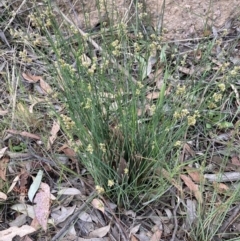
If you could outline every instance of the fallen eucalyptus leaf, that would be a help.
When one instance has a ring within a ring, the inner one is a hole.
[[[42,178],[43,174],[43,171],[41,170],[39,170],[37,175],[30,187],[28,193],[29,200],[32,202],[35,195],[38,190],[41,183]]]

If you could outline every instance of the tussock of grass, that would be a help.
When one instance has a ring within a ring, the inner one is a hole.
[[[56,61],[55,66],[59,84],[62,88],[62,99],[66,104],[66,114],[60,118],[82,162],[94,179],[97,185],[101,187],[101,191],[128,207],[143,200],[147,201],[151,200],[151,194],[155,194],[155,199],[163,194],[169,184],[159,174],[160,168],[165,168],[174,176],[179,165],[179,148],[194,135],[199,135],[199,131],[208,132],[205,128],[234,126],[234,116],[229,110],[218,112],[223,105],[223,101],[226,90],[230,88],[230,84],[225,73],[223,62],[217,71],[213,71],[214,64],[208,61],[216,45],[215,41],[205,41],[199,44],[198,50],[202,57],[199,62],[193,55],[194,60],[201,70],[196,72],[197,76],[187,77],[182,84],[177,75],[179,70],[178,66],[186,66],[189,61],[187,55],[178,55],[177,50],[164,43],[155,35],[145,37],[140,35],[136,40],[129,39],[126,25],[122,24],[108,28],[107,32],[115,29],[112,35],[105,35],[106,29],[102,29],[96,40],[101,47],[101,52],[90,44],[92,35],[81,35],[73,24],[70,28],[70,32],[63,34],[58,27],[52,27],[46,28]],[[150,56],[157,58],[156,70],[164,65],[160,91],[154,86],[155,76],[151,80],[154,85],[148,83],[145,72]],[[159,92],[158,99],[145,99],[149,94]],[[231,105],[233,99],[228,99],[226,104]],[[51,22],[51,26],[57,26],[56,22]],[[80,141],[80,145],[74,144],[76,141]],[[133,71],[135,65],[138,71]],[[54,41],[51,37],[54,33]],[[113,185],[108,185],[110,181]],[[69,21],[65,24],[69,25]]]
[[[58,60],[57,70],[58,70],[60,84],[64,89],[63,96],[68,112],[61,119],[73,143],[77,140],[81,142],[80,146],[75,145],[75,149],[78,153],[81,161],[94,178],[96,183],[104,189],[105,193],[117,200],[123,205],[130,206],[133,201],[138,203],[142,199],[147,199],[151,192],[162,194],[166,189],[166,181],[155,173],[157,169],[165,168],[172,169],[176,164],[178,152],[172,155],[175,142],[184,138],[184,132],[188,125],[181,120],[179,124],[172,116],[176,107],[171,104],[172,98],[167,99],[162,90],[158,99],[149,101],[151,116],[147,115],[144,110],[146,103],[145,95],[149,92],[145,83],[140,81],[136,83],[132,81],[110,63],[101,69],[101,63],[93,62],[91,66],[85,67],[82,60],[84,55],[92,53],[86,47],[86,40],[78,37],[78,44],[77,53],[66,47],[62,51],[61,55],[57,56]],[[121,56],[117,57],[113,56],[112,49],[108,50],[103,49],[102,56],[106,50],[109,56],[116,58],[116,62],[122,63],[131,71],[130,66],[135,62],[135,57],[128,58],[128,62],[123,63],[126,54],[119,49]],[[168,73],[166,69],[163,86],[166,85]],[[120,43],[129,44],[123,35]],[[106,39],[114,48],[115,42],[111,39]],[[114,181],[114,186],[108,187],[109,180]],[[75,60],[74,67],[66,62]],[[145,190],[153,189],[145,194]],[[55,48],[55,53],[60,52]],[[141,110],[142,114],[138,115]]]

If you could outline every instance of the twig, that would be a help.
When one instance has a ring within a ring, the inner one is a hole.
[[[123,73],[124,73],[125,76],[132,80],[132,82],[136,83],[137,81],[134,77],[130,75],[130,73],[119,64],[109,55],[105,53],[107,58],[111,61],[111,63]],[[85,38],[87,38],[88,42],[94,46],[94,48],[102,52],[103,52],[103,50],[93,39],[89,37],[87,33],[86,33],[78,27],[78,30],[81,35]],[[66,21],[72,25],[74,25],[74,24],[65,14],[61,12],[62,15]]]
[[[48,164],[52,166],[57,166],[57,164],[51,160],[48,159],[40,156],[36,154],[35,153],[33,148],[29,145],[28,146],[28,150],[31,155],[39,160],[41,160],[43,162]]]
[[[233,222],[235,220],[239,217],[240,213],[239,215],[240,208],[240,204],[237,205],[239,206],[236,206],[232,214],[224,223],[219,230],[220,233],[225,233],[226,230]]]
[[[110,213],[109,215],[106,210],[105,214],[110,220],[111,218],[110,214],[111,215],[112,215],[112,216],[115,220],[115,224],[117,227],[120,233],[122,238],[123,238],[123,241],[127,241],[129,239],[127,238],[128,236],[121,224],[119,223],[118,219],[113,212],[110,212],[111,211],[112,211],[111,207],[108,204],[104,198],[103,199],[103,200],[106,206],[107,206],[109,210],[109,214]]]
[[[16,159],[20,160],[24,160],[29,159],[33,156],[32,155],[31,153],[19,153],[8,151],[6,151],[6,155],[10,157],[11,160],[16,160]]]
[[[240,172],[224,172],[226,173],[210,174],[204,174],[204,178],[208,180],[210,182],[229,182],[236,181],[240,180]]]
[[[177,210],[180,204],[180,198],[178,197],[177,196],[178,200],[178,201],[173,211],[174,219],[175,228],[174,229],[171,240],[169,241],[175,241],[175,239],[178,227],[177,212]]]
[[[20,5],[17,10],[18,11],[14,11],[13,14],[12,18],[10,20],[4,29],[4,33],[5,32],[15,18],[18,13],[22,7],[26,2],[26,0],[24,0]]]
[[[62,234],[63,236],[64,234],[70,227],[74,221],[78,219],[79,214],[86,208],[88,204],[92,201],[96,194],[94,193],[96,192],[92,192],[89,197],[87,201],[83,204],[81,206],[68,220],[60,231],[53,237],[51,241],[55,241],[61,238]]]

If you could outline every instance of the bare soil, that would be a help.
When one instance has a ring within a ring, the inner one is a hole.
[[[212,25],[216,28],[221,28],[230,21],[232,16],[236,14],[239,9],[240,4],[240,0],[235,0],[231,1],[227,0],[182,0],[180,1],[166,0],[165,6],[163,26],[167,29],[167,37],[173,39],[180,38],[195,37],[203,34],[207,34],[206,29],[211,31]],[[157,26],[158,17],[164,2],[163,0],[152,0],[148,2],[148,8],[153,20],[153,25]]]
[[[239,12],[240,6],[240,0],[190,0],[173,1],[173,0],[150,0],[146,1],[138,1],[143,3],[142,13],[143,12],[147,13],[147,17],[151,20],[151,25],[156,29],[160,26],[164,27],[164,37],[168,39],[184,39],[184,38],[205,36],[212,32],[213,26],[217,29],[222,28],[228,28],[229,23],[233,17]],[[114,23],[125,22],[125,23],[131,21],[134,17],[136,13],[136,8],[132,0],[104,0],[104,8],[99,9],[99,1],[77,0],[55,0],[59,8],[70,16],[79,27],[84,28],[88,27],[92,28],[102,21],[105,21],[106,13],[110,14],[110,18],[113,18]],[[163,25],[161,25],[162,14],[163,14]]]

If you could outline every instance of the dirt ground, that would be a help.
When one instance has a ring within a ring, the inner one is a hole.
[[[223,28],[227,28],[232,16],[237,14],[240,9],[240,0],[180,0],[176,1],[172,0],[149,0],[145,1],[137,1],[143,5],[142,10],[138,10],[138,14],[147,13],[148,19],[151,19],[151,25],[157,30],[161,24],[162,14],[164,10],[163,26],[166,39],[180,39],[205,35],[212,31],[213,25],[216,29]],[[133,0],[102,0],[97,1],[79,0],[56,0],[57,5],[66,13],[68,13],[77,25],[83,28],[87,25],[93,27],[104,19],[106,12],[111,13],[115,23],[131,21],[136,13],[136,8]],[[100,18],[99,15],[99,9],[100,11]],[[86,23],[85,19],[88,19]]]
[[[210,27],[213,26],[217,28],[226,27],[223,25],[230,21],[231,16],[235,15],[239,11],[240,1],[236,0],[231,1],[227,0],[182,0],[180,1],[166,0],[165,7],[164,22],[163,26],[167,29],[167,34],[169,38],[180,38],[193,37],[197,36]],[[161,8],[164,1],[162,0],[150,0],[148,6],[150,14],[151,13],[153,20],[153,25],[156,26],[159,13]]]

